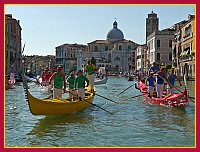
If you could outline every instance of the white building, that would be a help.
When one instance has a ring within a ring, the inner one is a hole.
[[[166,29],[159,31],[155,31],[147,37],[147,62],[148,66],[154,62],[155,62],[159,65],[165,66],[166,65],[172,65],[172,43],[174,36],[174,29],[172,29],[168,28],[170,29]]]
[[[146,48],[146,44],[142,45],[139,45],[137,48],[136,55],[137,53],[137,60],[136,58],[137,62],[137,70],[142,69],[143,72],[147,70],[144,69],[146,69],[145,60],[145,56],[144,56],[147,46]]]

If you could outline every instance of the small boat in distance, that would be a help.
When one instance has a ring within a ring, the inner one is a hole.
[[[108,76],[107,78],[105,67],[100,67],[96,75],[95,82],[94,83],[95,85],[106,84],[107,82]]]

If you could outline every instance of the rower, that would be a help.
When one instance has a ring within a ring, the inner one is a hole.
[[[157,96],[158,98],[162,98],[163,94],[164,82],[165,79],[166,81],[170,87],[171,89],[171,85],[168,81],[165,73],[165,69],[163,68],[161,68],[159,72],[156,74],[154,75],[157,76],[156,82],[156,86]]]
[[[170,88],[170,94],[173,94],[174,92],[174,88],[175,86],[174,85],[176,77],[179,82],[180,86],[182,86],[180,79],[174,74],[174,68],[171,69],[171,74],[169,75],[167,79],[168,79],[169,83],[173,86]]]
[[[153,77],[154,72],[150,72],[150,76],[146,78],[146,82],[145,80],[146,84],[148,81],[148,96],[151,98],[153,96],[155,84],[154,84],[156,79],[155,79],[154,75]]]

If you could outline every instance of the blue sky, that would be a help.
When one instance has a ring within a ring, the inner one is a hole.
[[[161,30],[171,26],[176,23],[183,20],[187,20],[189,14],[195,14],[195,5],[5,5],[5,14],[12,14],[14,19],[20,20],[20,24],[22,28],[22,46],[26,41],[26,45],[24,55],[55,55],[55,47],[61,45],[65,43],[71,43],[86,44],[95,40],[99,40],[106,39],[106,36],[109,30],[112,29],[112,25],[115,20],[115,17],[118,24],[118,28],[123,32],[125,39],[133,41],[140,44],[145,44],[146,25],[146,21],[147,15],[153,11],[158,14],[159,20],[159,30]]]

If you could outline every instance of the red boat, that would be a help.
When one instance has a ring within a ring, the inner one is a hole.
[[[5,83],[5,89],[7,90],[11,88],[12,88],[12,87],[14,84],[14,82],[11,82],[10,79],[6,85]]]
[[[148,87],[144,82],[143,80],[142,80],[138,82],[138,87],[136,83],[135,85],[135,88],[139,90],[140,90],[144,97],[148,102],[150,104],[157,104],[162,106],[171,107],[186,107],[188,104],[188,97],[186,87],[183,92],[179,94],[171,94],[167,95],[164,97],[163,98],[151,97],[148,96]],[[163,94],[166,94],[166,90],[164,90]]]

